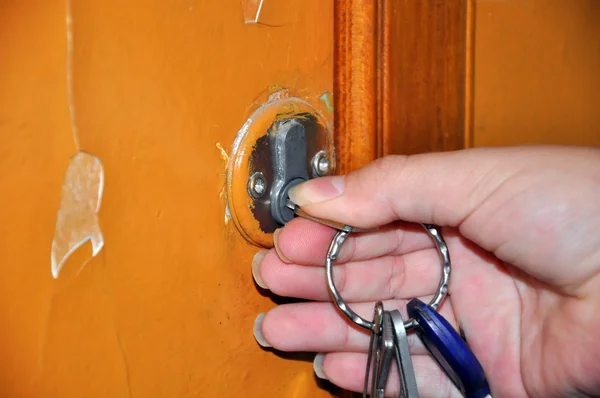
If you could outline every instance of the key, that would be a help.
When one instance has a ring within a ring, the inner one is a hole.
[[[305,212],[290,199],[286,200],[286,206],[293,211],[296,216],[310,220],[318,223],[324,225],[328,226],[337,230],[352,233],[373,232],[378,230],[378,228],[373,228],[367,229],[355,227],[333,221],[314,217],[309,215]]]
[[[380,361],[381,349],[381,330],[383,314],[383,303],[379,301],[375,304],[373,320],[374,327],[372,331],[369,348],[367,362],[363,392],[363,398],[368,396],[369,375],[371,364],[373,361],[373,373],[371,379],[372,383],[371,390],[372,394],[375,388],[377,365]]]
[[[416,332],[430,353],[465,397],[470,398],[491,398],[490,391],[483,369],[477,358],[466,343],[444,317],[416,298],[410,301],[407,305],[408,314],[416,320],[418,324]]]
[[[401,385],[400,396],[402,398],[417,398],[419,397],[416,378],[408,343],[408,338],[404,324],[404,320],[401,314],[398,310],[390,311],[390,317],[393,326],[395,339],[396,359],[400,376],[400,381]]]
[[[381,334],[380,353],[378,362],[375,367],[376,371],[375,378],[375,386],[372,390],[372,395],[376,398],[384,398],[385,390],[387,383],[392,361],[396,355],[395,335],[389,311],[384,311],[382,317]]]
[[[399,374],[400,390],[400,398],[419,398],[417,386],[404,323],[399,311],[394,310],[392,311],[384,311],[381,323],[381,334],[380,353],[378,357],[378,361],[375,365],[375,378],[376,382],[372,392],[374,398],[384,398],[385,394],[385,390],[391,368],[392,362],[395,358]]]

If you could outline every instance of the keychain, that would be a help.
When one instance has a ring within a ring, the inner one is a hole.
[[[395,358],[400,378],[400,398],[418,398],[418,394],[416,381],[410,353],[408,347],[407,332],[415,331],[436,361],[465,397],[470,398],[491,398],[490,390],[481,365],[471,350],[458,333],[437,310],[447,294],[451,270],[451,263],[448,248],[438,228],[430,224],[421,224],[433,239],[441,260],[442,271],[440,280],[436,293],[427,305],[418,299],[413,299],[406,305],[410,319],[405,321],[398,310],[386,311],[381,302],[376,302],[373,321],[366,320],[352,310],[343,299],[336,287],[333,278],[333,262],[337,260],[340,250],[350,233],[371,232],[377,229],[360,229],[351,226],[309,216],[289,199],[287,205],[297,216],[311,220],[338,230],[331,242],[326,258],[326,266],[327,284],[334,303],[341,313],[353,323],[369,331],[371,335],[365,379],[363,397],[367,397],[368,392],[369,370],[373,368],[371,376],[371,397],[383,398],[390,368],[391,360]]]

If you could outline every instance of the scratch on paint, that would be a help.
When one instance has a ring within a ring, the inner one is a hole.
[[[118,349],[121,355],[123,361],[123,365],[125,369],[125,377],[127,385],[128,393],[129,398],[132,398],[131,378],[130,371],[129,363],[122,343],[120,334],[113,316],[113,325]]]
[[[219,150],[220,154],[222,160],[225,161],[225,168],[227,169],[229,162],[229,157],[226,151],[223,147],[218,141],[216,144],[217,149]],[[224,184],[220,192],[219,193],[219,198],[225,198],[226,196],[226,184]],[[226,223],[227,221],[227,216],[226,218]]]
[[[104,246],[104,240],[98,221],[98,214],[102,198],[104,183],[104,172],[102,163],[97,157],[81,150],[75,108],[73,81],[73,24],[71,0],[66,0],[66,39],[67,43],[66,64],[67,99],[73,140],[77,151],[71,158],[63,182],[60,205],[57,215],[56,227],[51,249],[51,275],[56,279],[67,259],[84,244],[89,241],[92,246],[92,258],[96,256]],[[90,258],[81,265],[80,271],[89,262]]]
[[[217,149],[220,151],[221,158],[226,162],[230,161],[229,160],[229,157],[226,151],[218,141],[216,144]]]
[[[72,133],[77,152],[81,149],[79,139],[78,130],[76,122],[75,111],[73,87],[73,30],[72,11],[71,0],[66,0],[66,34],[67,42],[66,65],[67,95],[69,114],[71,123]]]

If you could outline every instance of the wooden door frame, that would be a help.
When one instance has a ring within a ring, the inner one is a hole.
[[[344,173],[362,166],[375,158],[390,154],[409,154],[460,149],[471,145],[472,120],[474,0],[334,0],[334,58],[335,133],[339,172]]]
[[[474,0],[334,0],[334,59],[335,139],[338,173],[347,173],[379,157],[390,154],[413,154],[425,152],[454,150],[471,146],[472,129]],[[343,397],[358,396],[345,391]]]

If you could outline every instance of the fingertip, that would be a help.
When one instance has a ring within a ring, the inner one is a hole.
[[[293,262],[287,258],[282,247],[281,236],[282,228],[277,228],[279,229],[276,229],[273,235],[274,245],[276,251],[278,255],[282,262],[289,264]],[[285,247],[285,244],[283,244],[283,247]]]
[[[261,273],[261,269],[262,263],[265,257],[269,252],[266,250],[262,250],[257,252],[253,258],[252,263],[252,272],[253,278],[257,285],[263,289],[269,289],[267,285],[262,277]]]
[[[325,375],[324,363],[326,355],[325,353],[318,353],[315,357],[313,363],[313,368],[315,373],[317,377],[324,380],[328,380],[326,373]]]
[[[256,317],[253,328],[253,332],[255,339],[260,346],[264,348],[269,348],[273,346],[267,341],[264,335],[262,327],[265,315],[265,313],[261,313]]]

